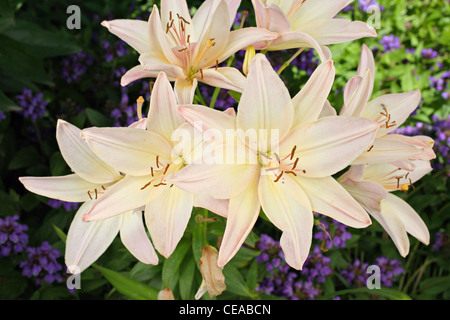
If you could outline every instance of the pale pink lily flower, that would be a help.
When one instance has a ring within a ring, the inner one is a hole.
[[[56,137],[62,156],[74,173],[65,176],[45,177],[22,177],[18,179],[31,192],[47,197],[69,202],[84,202],[77,212],[71,224],[67,235],[65,255],[65,262],[71,273],[79,273],[83,271],[99,258],[112,242],[119,232],[122,241],[126,248],[140,261],[147,264],[158,264],[158,258],[145,230],[142,217],[142,212],[138,210],[125,210],[119,215],[108,219],[92,222],[83,222],[81,217],[102,197],[105,192],[123,178],[120,172],[108,165],[94,154],[80,136],[81,130],[64,120],[58,120]],[[131,126],[139,127],[139,122]]]
[[[166,73],[170,81],[175,81],[175,90],[179,102],[186,104],[192,103],[198,81],[214,86],[240,92],[245,84],[245,78],[237,69],[230,67],[218,67],[218,65],[239,50],[244,49],[255,42],[274,39],[277,35],[264,29],[253,27],[230,31],[240,1],[234,0],[206,0],[198,9],[192,19],[185,0],[161,0],[161,17],[157,5],[154,5],[148,23],[140,20],[120,20],[104,21],[102,25],[134,48],[140,55],[139,59],[140,65],[130,69],[122,78],[120,83],[124,86],[137,79],[150,77],[154,78],[162,71]]]
[[[250,64],[247,84],[241,97],[236,117],[206,107],[194,105],[179,107],[181,115],[192,125],[202,131],[205,136],[212,130],[226,135],[229,130],[235,138],[218,143],[215,150],[239,150],[243,153],[226,153],[222,164],[218,162],[188,165],[173,177],[172,182],[181,188],[195,192],[209,192],[214,198],[229,199],[228,216],[224,235],[219,252],[218,264],[221,268],[237,253],[258,218],[261,207],[270,221],[283,232],[280,242],[288,265],[300,270],[310,250],[314,217],[313,211],[322,213],[355,228],[367,227],[371,222],[366,212],[331,176],[344,168],[372,143],[378,126],[372,121],[365,119],[334,116],[318,119],[333,83],[335,72],[333,62],[329,61],[320,65],[299,93],[292,100],[285,85],[275,72],[263,54],[257,54]],[[256,140],[244,134],[253,131],[264,134],[267,129],[269,137]]]
[[[430,239],[429,231],[421,218],[413,208],[401,198],[391,193],[398,190],[405,191],[414,186],[413,184],[432,170],[429,161],[419,160],[413,160],[409,170],[401,168],[392,163],[388,163],[365,165],[357,165],[353,166],[341,177],[338,180],[344,187],[366,210],[372,217],[376,219],[389,235],[396,246],[400,254],[404,257],[408,255],[410,246],[408,234],[410,234],[428,246]]]
[[[348,5],[353,0],[251,0],[255,11],[257,26],[278,33],[277,39],[260,43],[256,45],[257,49],[276,50],[311,47],[315,49],[321,57],[322,61],[327,54],[324,50],[323,46],[346,42],[365,37],[373,37],[377,36],[375,29],[366,23],[359,21],[353,21],[346,19],[335,18],[336,14]]]
[[[151,96],[150,107],[145,130],[130,128],[90,128],[82,130],[82,136],[94,152],[103,160],[111,166],[124,173],[125,177],[109,189],[105,193],[90,209],[84,216],[84,221],[95,221],[114,217],[125,211],[134,210],[145,206],[145,221],[155,248],[166,258],[170,256],[182,237],[192,212],[193,206],[203,207],[223,216],[227,214],[228,200],[215,200],[205,193],[194,194],[174,186],[171,181],[171,177],[187,164],[195,160],[196,154],[202,155],[194,150],[202,145],[202,138],[195,141],[194,130],[178,113],[175,94],[165,74],[161,72],[157,78]]]
[[[377,122],[380,127],[373,145],[351,164],[385,163],[383,162],[401,161],[411,164],[410,160],[431,160],[436,156],[432,148],[434,143],[432,138],[425,136],[417,136],[411,137],[393,133],[391,132],[400,126],[418,106],[421,98],[421,94],[419,90],[405,93],[382,95],[370,100],[373,91],[374,83],[375,64],[372,52],[366,45],[363,45],[359,65],[357,70],[357,74],[348,81],[344,91],[344,104],[339,115],[367,118]]]

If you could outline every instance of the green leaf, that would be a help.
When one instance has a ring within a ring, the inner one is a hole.
[[[158,290],[128,277],[121,273],[108,269],[99,266],[93,263],[93,267],[97,269],[106,279],[109,282],[113,285],[116,290],[125,296],[137,300],[157,300]]]
[[[86,114],[88,119],[93,126],[102,127],[107,127],[112,125],[112,120],[108,117],[96,110],[90,108],[86,108]]]
[[[24,168],[42,161],[40,160],[42,159],[40,155],[34,146],[29,146],[19,151],[14,155],[9,164],[8,169],[10,170],[14,170]]]
[[[10,99],[1,91],[0,92],[0,110],[5,111],[20,111],[22,110],[15,102]]]
[[[340,296],[350,294],[359,294],[376,295],[384,297],[391,300],[413,300],[408,295],[400,291],[393,289],[388,288],[374,289],[369,289],[364,287],[362,288],[358,288],[342,290],[334,292],[331,294],[322,297],[320,300],[326,300],[334,298],[336,296]]]
[[[228,91],[228,93],[235,101],[239,103],[240,99],[242,94],[234,91]]]
[[[61,240],[62,241],[64,242],[62,243],[66,243],[67,236],[60,228],[53,224],[53,228],[54,228],[58,236]]]
[[[193,288],[194,277],[196,268],[195,266],[195,262],[192,256],[187,260],[187,262],[183,264],[184,267],[182,268],[179,281],[179,287],[181,299],[186,300],[192,299],[191,292],[196,288]]]
[[[255,289],[257,285],[258,275],[258,262],[255,260],[253,260],[253,262],[251,264],[246,277],[247,279],[246,281],[249,288],[254,290]]]
[[[185,242],[180,242],[174,252],[170,256],[169,258],[164,261],[162,272],[162,280],[164,288],[170,288],[170,285],[175,274],[179,272],[180,267],[184,257],[188,251],[191,246],[190,241],[183,241]]]
[[[236,267],[229,263],[229,264],[225,265],[224,270],[223,268],[223,273],[225,277],[225,283],[227,288],[226,290],[231,292],[237,295],[253,298],[253,296],[243,277],[239,271]]]

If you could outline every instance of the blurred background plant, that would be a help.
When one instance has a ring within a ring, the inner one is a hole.
[[[81,275],[81,290],[68,290],[66,286],[67,273],[63,262],[65,234],[79,205],[45,198],[26,191],[17,179],[20,175],[44,176],[68,174],[69,170],[58,150],[55,137],[56,121],[61,118],[81,127],[127,125],[136,120],[136,99],[142,95],[148,103],[152,79],[144,79],[121,88],[119,81],[124,72],[135,64],[137,53],[100,25],[101,20],[119,18],[147,20],[154,1],[117,1],[107,0],[63,1],[0,0],[0,203],[0,299],[156,299],[159,290],[170,288],[176,299],[193,299],[201,281],[199,262],[205,241],[217,247],[224,229],[224,219],[219,217],[213,222],[194,218],[205,211],[195,209],[185,235],[170,259],[161,258],[158,266],[149,266],[137,261],[117,239],[100,259]],[[414,190],[399,194],[421,215],[430,230],[431,242],[428,247],[411,238],[411,253],[405,258],[400,257],[389,237],[375,221],[370,228],[359,230],[348,228],[326,217],[317,215],[311,252],[303,270],[297,272],[285,264],[278,240],[281,234],[262,216],[239,252],[223,270],[227,289],[218,299],[450,299],[450,210],[448,184],[450,173],[450,110],[448,81],[450,77],[449,59],[450,27],[449,2],[438,0],[411,1],[407,0],[356,0],[338,15],[364,21],[372,20],[379,11],[378,37],[331,46],[337,76],[329,100],[336,109],[340,110],[344,85],[355,72],[363,42],[374,51],[376,64],[374,96],[421,89],[423,99],[414,114],[397,132],[409,135],[425,134],[434,138],[437,157],[432,163],[434,171],[417,183]],[[306,50],[281,73],[292,94],[301,88],[320,61],[312,50]],[[217,91],[206,85],[200,85],[195,101],[221,109],[237,106],[237,96],[224,90]],[[381,272],[381,290],[366,289],[368,265],[379,265]],[[81,29],[69,30],[66,26],[68,5],[78,5],[81,10]],[[235,24],[238,29],[246,9],[249,13],[243,25],[254,26],[251,1],[243,0]],[[276,70],[294,54],[295,50],[267,53]],[[234,56],[233,65],[241,70],[244,52],[240,51]],[[202,1],[187,1],[193,12]]]

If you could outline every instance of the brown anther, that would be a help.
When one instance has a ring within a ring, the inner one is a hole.
[[[187,47],[181,49],[179,49],[178,52],[182,52],[187,50]]]
[[[103,190],[107,190],[106,189],[103,185],[101,186]]]
[[[175,185],[172,184],[168,187],[171,188]]]
[[[160,182],[160,183],[154,186],[155,187],[157,187],[163,185],[168,185],[166,183]]]
[[[306,174],[306,170],[303,169],[302,171],[305,175]]]
[[[215,69],[217,71],[219,64],[218,60],[216,60],[216,64]]]
[[[170,11],[169,14],[169,20],[173,20],[172,17],[172,11]]]
[[[298,163],[299,159],[300,158],[296,158],[296,159],[291,170],[294,170],[296,167]]]
[[[91,200],[93,199],[90,193],[90,191],[87,191],[88,194]]]
[[[141,188],[139,189],[142,190],[143,190],[148,187],[151,183],[151,181],[145,185]]]
[[[274,179],[274,182],[278,182],[281,178],[284,172],[285,171],[281,171],[280,175],[278,176],[277,177],[275,181]]]
[[[159,156],[156,156],[156,165],[158,169],[159,167]]]
[[[188,35],[187,38],[187,43],[190,43],[190,35]]]
[[[369,152],[373,149],[374,145],[373,145],[366,151]]]
[[[292,175],[297,176],[297,174],[293,171],[285,171],[287,175],[288,174],[294,174]]]
[[[203,71],[204,70],[200,69],[201,79],[203,79]]]
[[[411,179],[409,177],[408,181],[409,180],[410,185],[413,189],[414,191],[415,187],[412,183]]]
[[[165,168],[164,172],[163,173],[164,176],[167,172],[170,165],[169,163]]]
[[[169,32],[173,25],[174,20],[171,20],[170,25],[168,21],[167,26],[166,33],[168,33]]]
[[[154,171],[152,166],[151,168],[151,174],[153,178],[154,176]]]
[[[292,150],[291,152],[290,159],[291,160],[292,160],[295,154],[296,148],[297,148],[296,145],[295,145]]]
[[[95,190],[95,199],[99,198],[98,197],[98,193],[96,188]]]
[[[178,19],[182,20],[184,23],[189,24],[191,23],[186,20],[181,16],[177,13],[177,15]]]

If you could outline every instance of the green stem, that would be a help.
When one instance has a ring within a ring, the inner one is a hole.
[[[210,105],[209,107],[213,109],[214,109],[216,100],[217,100],[219,94],[221,89],[217,87],[216,87],[214,91],[213,95],[211,99]]]
[[[294,59],[295,59],[303,52],[305,48],[300,48],[291,58],[284,63],[278,71],[277,74],[280,75],[284,69],[286,69]]]
[[[200,91],[198,85],[196,89],[196,93],[195,97],[197,98],[197,101],[201,103],[201,104],[206,106],[206,103]]]
[[[420,280],[421,275],[424,271],[427,266],[435,261],[437,259],[426,259],[422,266],[416,270],[416,271],[411,277],[406,284],[403,290],[402,291],[406,293],[407,291],[407,290],[417,276]]]

